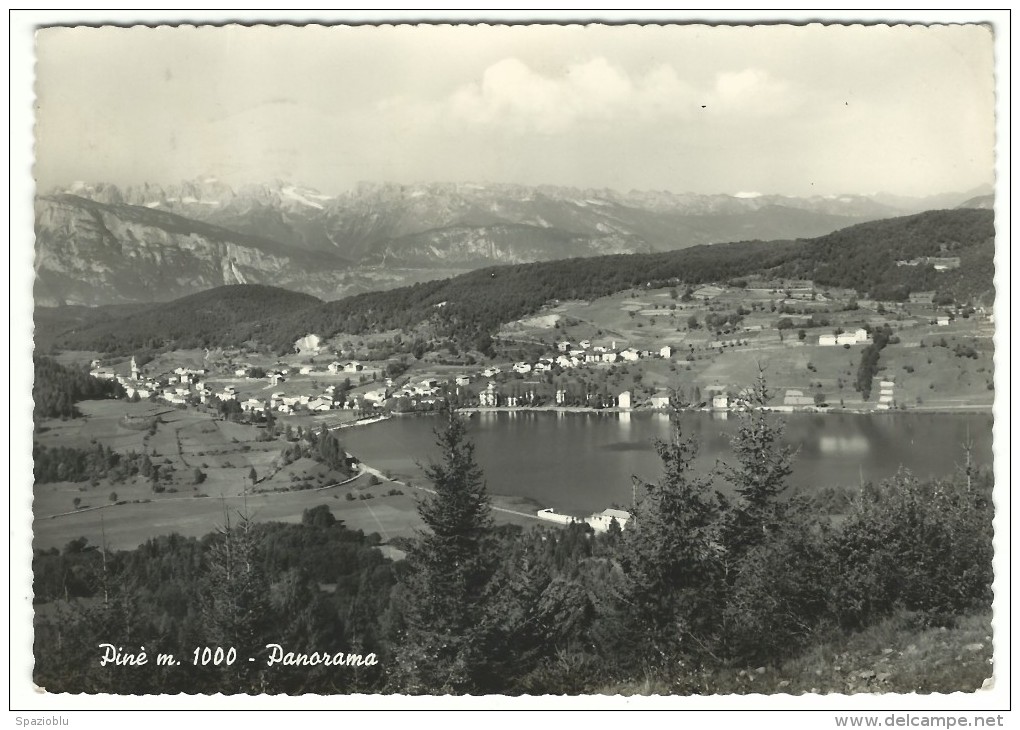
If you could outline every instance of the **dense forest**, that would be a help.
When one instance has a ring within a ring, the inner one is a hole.
[[[93,377],[85,370],[66,367],[48,357],[36,356],[34,360],[34,379],[33,383],[34,417],[36,421],[46,418],[73,418],[81,415],[74,404],[80,401],[124,396],[124,391],[121,385],[115,381],[101,380]]]
[[[777,274],[788,277],[810,279],[823,286],[852,288],[875,299],[905,300],[910,292],[937,290],[961,301],[978,299],[991,293],[994,273],[994,218],[991,210],[958,209],[933,211],[911,216],[863,223],[813,240],[803,248],[802,254],[776,269]],[[896,261],[907,261],[927,256],[960,257],[960,268],[939,273],[931,266],[897,266]]]
[[[148,349],[260,345],[281,353],[290,352],[295,340],[311,332],[327,338],[339,332],[358,334],[398,329],[409,333],[424,323],[435,338],[449,338],[468,348],[491,354],[491,335],[504,323],[532,314],[550,301],[572,299],[590,300],[634,287],[721,282],[752,275],[810,279],[821,285],[854,288],[864,296],[902,301],[913,291],[937,290],[950,300],[973,301],[990,297],[993,287],[994,232],[992,211],[982,210],[936,211],[857,225],[816,239],[772,242],[745,242],[699,246],[668,253],[616,255],[487,268],[456,277],[380,292],[371,292],[324,304],[312,297],[271,287],[242,285],[223,287],[165,304],[148,306],[126,317],[122,309],[96,316],[93,321],[64,329],[71,316],[48,311],[40,318],[40,342],[50,346],[123,354]],[[922,256],[959,256],[961,268],[937,273],[931,265],[897,266],[896,262]]]
[[[779,662],[829,639],[860,630],[894,616],[914,626],[951,626],[962,615],[989,610],[993,593],[991,474],[970,465],[946,479],[923,482],[904,472],[886,482],[810,501],[789,493],[786,481],[797,465],[778,421],[760,406],[771,397],[763,376],[748,392],[729,460],[711,475],[693,469],[698,444],[683,433],[683,414],[678,410],[671,439],[656,443],[663,467],[659,481],[642,485],[629,523],[596,535],[584,524],[564,528],[495,526],[482,472],[475,460],[467,421],[448,411],[437,433],[438,458],[427,470],[436,492],[419,502],[425,530],[400,544],[407,558],[393,563],[376,550],[380,537],[349,530],[324,506],[306,511],[301,525],[255,524],[243,513],[225,513],[223,529],[200,540],[160,536],[131,551],[108,551],[78,539],[63,549],[35,552],[36,650],[35,682],[50,691],[107,692],[341,693],[346,692],[557,694],[603,692],[612,687],[650,682],[678,694],[715,693],[721,672]],[[374,660],[359,667],[265,665],[269,643],[295,653],[342,652]],[[99,644],[114,641],[128,651],[176,652],[180,667],[97,666]],[[236,647],[242,662],[193,663],[193,650],[203,647]],[[733,485],[733,496],[725,499],[714,487],[718,479]]]
[[[90,309],[78,307],[36,308],[36,346],[43,350],[56,346],[73,349],[85,349],[108,353],[128,353],[266,342],[272,339],[265,333],[273,320],[320,305],[321,301],[309,295],[266,285],[236,285],[220,287],[166,303],[139,305],[112,305]]]
[[[108,478],[112,483],[118,483],[136,475],[151,478],[156,468],[147,454],[122,454],[98,443],[89,450],[63,446],[49,447],[35,442],[33,449],[34,478],[36,484],[64,481],[79,482]]]

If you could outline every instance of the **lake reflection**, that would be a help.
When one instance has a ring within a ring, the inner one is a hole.
[[[530,497],[547,507],[582,515],[616,504],[630,504],[632,475],[653,482],[661,475],[661,464],[654,448],[654,440],[670,438],[670,419],[665,413],[606,413],[596,414],[524,412],[486,413],[471,416],[469,431],[491,493]],[[964,460],[964,443],[972,439],[977,463],[991,466],[991,415],[880,414],[791,414],[774,416],[786,424],[786,441],[798,450],[790,483],[801,489],[889,478],[902,466],[923,477],[950,475]],[[439,422],[433,417],[406,417],[342,432],[347,448],[367,463],[387,471],[421,480],[420,466],[439,455],[432,430]],[[684,430],[701,444],[696,466],[705,473],[711,473],[721,461],[732,461],[730,442],[740,422],[735,415],[720,420],[719,414],[693,413],[683,415]],[[719,479],[716,486],[727,492],[727,486]]]

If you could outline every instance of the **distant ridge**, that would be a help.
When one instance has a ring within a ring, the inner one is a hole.
[[[169,300],[224,284],[251,283],[278,285],[328,300],[445,277],[488,266],[615,254],[666,252],[704,244],[817,237],[854,224],[921,211],[924,199],[876,195],[809,196],[696,194],[470,183],[365,184],[338,196],[282,181],[233,187],[208,177],[175,185],[148,184],[129,186],[79,183],[36,199],[36,302],[43,304],[94,305]],[[954,207],[977,193],[936,196],[929,207]]]
[[[992,211],[962,209],[936,211],[861,224],[819,238],[765,243],[756,241],[699,246],[673,252],[603,256],[485,268],[452,278],[327,302],[274,287],[243,285],[219,288],[163,305],[150,305],[127,315],[125,307],[98,312],[93,320],[76,309],[70,317],[59,309],[38,312],[37,325],[46,343],[65,348],[126,353],[138,348],[237,346],[253,342],[281,353],[288,353],[296,340],[312,332],[326,338],[340,332],[354,334],[395,330],[410,333],[425,322],[432,334],[484,352],[490,336],[504,323],[532,314],[553,299],[592,299],[635,287],[720,282],[757,274],[814,280],[818,285],[857,289],[861,296],[903,300],[913,291],[938,290],[962,301],[991,301],[993,296],[994,226]],[[959,268],[938,272],[931,265],[897,266],[895,262],[929,256],[960,258]],[[69,329],[66,322],[85,316]]]
[[[979,209],[990,210],[994,209],[994,194],[989,194],[987,195],[981,195],[968,199],[956,207],[959,209]]]

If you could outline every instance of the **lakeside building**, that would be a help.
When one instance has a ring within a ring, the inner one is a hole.
[[[623,410],[630,410],[632,407],[632,397],[630,391],[623,391],[618,396],[618,407]]]
[[[596,513],[582,520],[574,516],[556,512],[553,508],[547,508],[536,511],[536,516],[540,519],[563,525],[582,523],[588,524],[597,532],[603,533],[608,531],[614,519],[621,529],[625,529],[626,525],[632,517],[630,513],[623,510],[613,509],[607,509],[600,513]]]
[[[560,524],[567,525],[579,522],[581,521],[572,516],[555,512],[555,510],[551,508],[536,511],[536,516],[540,519]]]
[[[649,399],[650,407],[654,409],[666,409],[670,408],[670,397],[668,394],[658,393]]]
[[[597,532],[607,532],[610,528],[611,523],[615,520],[621,529],[625,529],[627,524],[632,516],[629,512],[611,508],[603,510],[603,512],[594,514],[584,520],[588,524]]]
[[[499,403],[499,397],[496,391],[496,383],[490,382],[487,388],[479,393],[479,401],[481,406],[488,407],[496,407]]]

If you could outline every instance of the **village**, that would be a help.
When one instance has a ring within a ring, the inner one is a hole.
[[[571,409],[664,410],[676,405],[725,413],[742,405],[740,395],[758,361],[771,368],[777,396],[771,407],[779,412],[831,410],[877,411],[931,406],[991,403],[990,378],[981,383],[982,366],[968,370],[965,357],[989,356],[995,316],[983,307],[939,301],[935,292],[916,292],[903,302],[858,300],[855,292],[816,288],[811,281],[718,283],[679,293],[676,287],[625,292],[591,302],[554,302],[535,317],[508,324],[497,335],[504,356],[483,363],[431,351],[417,360],[397,354],[380,361],[351,358],[373,355],[371,335],[359,341],[339,336],[326,343],[313,333],[296,342],[295,356],[274,360],[254,351],[221,352],[179,357],[173,352],[141,368],[136,360],[107,363],[93,358],[90,371],[95,377],[118,380],[130,400],[159,400],[176,407],[207,407],[231,418],[260,422],[277,417],[294,418],[296,423],[340,425],[368,418],[435,410],[444,401],[463,409],[557,408]],[[859,360],[879,327],[890,328],[897,346],[884,349],[881,377],[874,381],[874,397],[865,398],[852,387]],[[929,368],[935,356],[951,367],[953,381]]]

